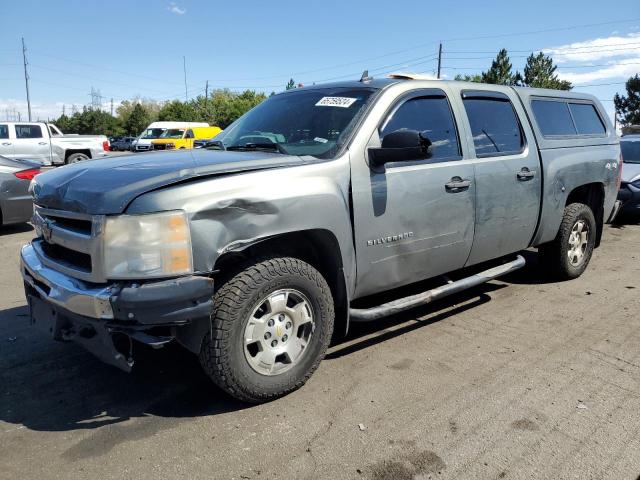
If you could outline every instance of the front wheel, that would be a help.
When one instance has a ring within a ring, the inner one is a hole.
[[[544,263],[555,277],[561,280],[565,280],[577,278],[586,270],[594,250],[596,234],[596,222],[593,212],[587,205],[580,203],[573,203],[565,207],[562,223],[555,240],[545,245],[541,246],[540,251]]]
[[[334,314],[333,301],[330,289],[322,275],[313,266],[296,258],[275,257],[250,265],[225,283],[215,294],[211,333],[205,337],[199,357],[205,371],[219,387],[240,400],[253,403],[268,401],[289,393],[302,386],[313,373],[324,356],[333,332]]]

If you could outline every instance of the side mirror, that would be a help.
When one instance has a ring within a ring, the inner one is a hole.
[[[375,167],[379,167],[389,162],[412,161],[426,159],[432,157],[432,143],[424,133],[413,130],[399,130],[383,136],[380,148],[369,148],[368,152],[370,164]]]

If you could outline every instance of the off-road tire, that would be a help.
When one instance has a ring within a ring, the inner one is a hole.
[[[218,386],[231,395],[245,402],[258,403],[269,401],[287,394],[301,387],[315,371],[325,354],[333,333],[334,317],[333,298],[327,282],[315,268],[302,260],[286,257],[274,257],[260,260],[249,265],[223,283],[214,295],[214,308],[211,318],[211,333],[205,336],[199,356],[203,369]],[[257,302],[271,293],[284,288],[295,288],[307,297],[311,305],[315,328],[304,355],[297,363],[283,373],[271,376],[263,375],[252,369],[245,357],[243,340],[245,327]]]
[[[89,158],[86,154],[80,153],[77,153],[69,155],[66,159],[64,163],[69,164],[76,163],[81,161],[88,160]]]
[[[590,207],[581,203],[573,203],[565,206],[562,222],[556,237],[553,241],[540,247],[539,252],[541,256],[542,264],[548,271],[553,278],[560,280],[570,280],[578,277],[586,270],[592,255],[594,249],[596,236],[596,223],[594,215]],[[573,228],[579,220],[584,221],[588,227],[588,232],[587,247],[580,265],[573,265],[569,260],[568,253],[570,249],[569,240]]]

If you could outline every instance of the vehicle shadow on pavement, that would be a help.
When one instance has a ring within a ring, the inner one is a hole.
[[[16,234],[23,233],[33,230],[33,226],[28,223],[19,223],[21,224],[9,225],[0,227],[0,236],[4,236]]]
[[[370,347],[435,323],[439,322],[485,303],[491,300],[489,293],[504,288],[503,284],[487,283],[477,287],[467,290],[424,306],[415,308],[405,312],[378,321],[362,323],[351,323],[349,333],[344,340],[334,345],[325,358],[330,360],[339,358]]]
[[[159,351],[140,345],[136,352],[136,364],[130,375],[102,363],[76,344],[55,342],[43,334],[30,331],[27,306],[21,306],[0,311],[0,421],[38,431],[63,431],[95,428],[123,423],[132,418],[160,417],[160,422],[144,422],[147,428],[168,428],[175,423],[189,418],[214,415],[252,407],[234,399],[217,388],[201,369],[197,357],[179,346],[170,344]],[[332,345],[326,358],[331,361],[446,319],[490,301],[490,293],[507,286],[499,281],[484,284],[424,306],[376,322],[353,324],[347,337]],[[131,424],[116,427],[126,436],[146,435],[150,432],[130,432]],[[521,274],[525,278],[532,273],[526,271]],[[517,283],[512,277],[508,282]]]
[[[155,422],[163,428],[182,419],[213,415],[249,407],[230,397],[216,387],[202,371],[195,355],[180,347],[171,345],[156,351],[144,346],[135,351],[137,360],[131,375],[102,363],[77,344],[55,342],[43,334],[30,332],[27,307],[23,306],[0,311],[0,343],[0,421],[38,431],[61,431],[96,428],[121,423],[136,417],[163,417],[161,422]],[[0,432],[13,429],[6,426],[0,426]]]

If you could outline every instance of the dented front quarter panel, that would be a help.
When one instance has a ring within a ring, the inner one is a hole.
[[[195,180],[144,194],[133,201],[127,209],[127,214],[138,214],[166,210],[183,209],[189,215],[193,250],[194,269],[200,273],[208,273],[214,270],[217,259],[226,252],[242,249],[246,246],[264,239],[288,233],[319,229],[331,231],[338,243],[348,290],[352,293],[355,285],[355,264],[349,203],[349,160],[347,154],[334,160],[280,169],[270,169]]]

